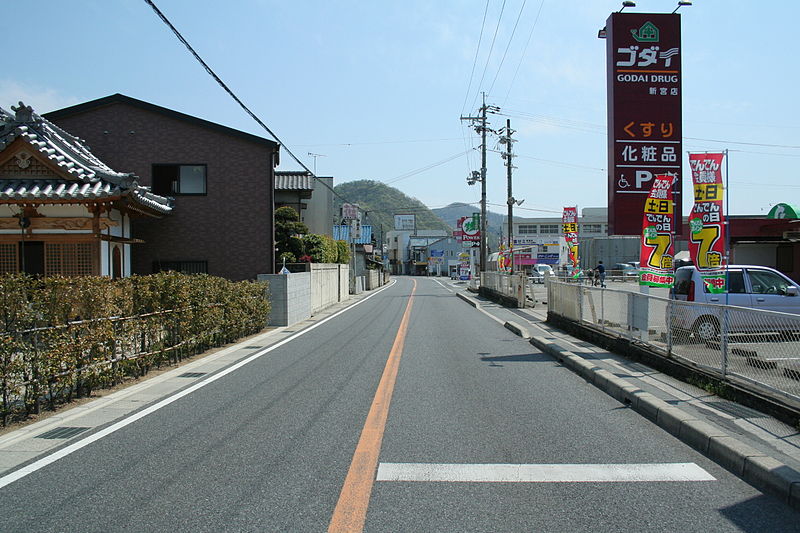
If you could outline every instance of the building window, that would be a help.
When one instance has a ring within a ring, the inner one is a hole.
[[[67,276],[83,276],[96,275],[94,267],[97,250],[97,243],[44,243],[44,272],[46,276],[62,275]],[[26,272],[31,270],[26,263]]]
[[[541,234],[560,234],[560,224],[542,224],[539,229]]]
[[[156,194],[164,196],[183,195],[206,195],[206,165],[153,164],[152,192]]]
[[[17,251],[17,243],[0,243],[0,274],[9,274],[18,272],[19,268],[19,261]]]
[[[82,276],[99,275],[98,248],[98,243],[94,242],[64,243],[57,242],[30,241],[0,244],[0,274],[16,273],[24,271],[29,274],[42,276]]]
[[[537,225],[533,224],[520,224],[518,228],[518,235],[528,235],[537,233]]]
[[[175,271],[187,274],[204,274],[208,273],[207,261],[153,261],[153,271],[154,273],[162,271]]]
[[[581,226],[581,230],[585,233],[600,233],[602,225],[600,224],[584,224]]]

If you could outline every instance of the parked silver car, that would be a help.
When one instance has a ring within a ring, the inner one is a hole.
[[[694,302],[703,304],[727,305],[762,310],[796,314],[800,314],[800,286],[782,273],[769,267],[754,265],[730,265],[727,270],[727,291],[722,293],[711,293],[702,281],[699,271],[693,266],[684,266],[676,269],[675,283],[670,292],[670,297],[679,301]],[[693,336],[703,341],[712,340],[718,337],[720,330],[720,315],[719,308],[708,306],[686,306],[675,310],[670,318],[673,333],[682,336]],[[773,319],[772,323],[755,321],[744,312],[730,314],[728,326],[731,332],[761,332],[796,328],[800,321]]]

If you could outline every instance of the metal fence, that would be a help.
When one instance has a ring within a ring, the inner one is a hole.
[[[548,284],[548,312],[611,335],[626,338],[633,342],[646,344],[652,351],[663,356],[684,360],[722,379],[771,395],[778,395],[796,404],[800,404],[800,315],[731,306],[686,302],[627,290],[595,287],[583,284],[553,281]]]
[[[517,300],[518,307],[533,307],[534,300],[532,283],[525,275],[519,274],[510,275],[505,273],[491,272],[481,272],[480,287],[484,289],[488,289],[498,294]]]
[[[267,318],[254,312],[246,317],[230,312],[224,304],[209,304],[173,310],[167,310],[126,317],[114,317],[73,321],[66,324],[19,331],[0,331],[0,424],[5,426],[11,418],[37,413],[43,408],[54,409],[55,404],[90,395],[92,390],[116,385],[128,377],[140,377],[163,364],[175,364],[188,357],[260,330]]]

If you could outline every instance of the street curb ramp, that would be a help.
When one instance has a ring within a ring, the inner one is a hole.
[[[682,441],[760,490],[776,495],[791,507],[800,510],[800,472],[728,435],[725,431],[678,408],[673,406],[610,372],[540,336],[532,336],[529,342],[545,353],[553,357],[595,386],[652,421]]]

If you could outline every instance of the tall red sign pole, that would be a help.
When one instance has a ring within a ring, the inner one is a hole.
[[[682,199],[681,192],[682,131],[680,14],[621,13],[612,13],[606,22],[608,105],[608,179],[609,235],[641,235],[641,216],[656,175],[666,174],[678,175],[672,192],[677,209],[675,233],[682,233],[680,209]]]

